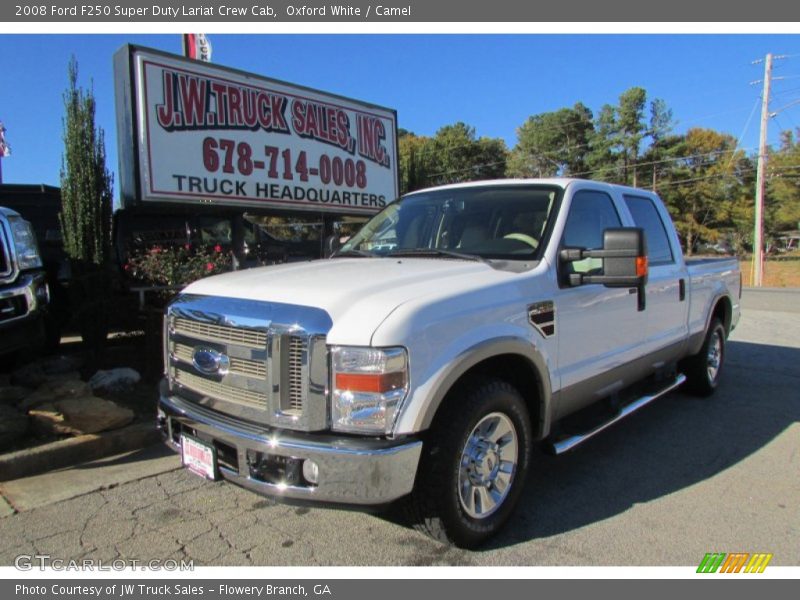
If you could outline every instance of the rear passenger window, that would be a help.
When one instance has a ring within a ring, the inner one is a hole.
[[[562,247],[575,247],[587,249],[601,249],[603,245],[603,234],[605,229],[621,227],[621,221],[611,198],[607,193],[586,190],[577,192],[573,198],[568,215],[562,240]],[[596,274],[602,271],[602,259],[587,258],[583,260],[569,263],[566,267],[568,273]]]
[[[625,195],[625,202],[630,211],[636,225],[645,231],[648,254],[648,260],[651,265],[669,264],[674,262],[667,231],[654,203],[651,198]]]

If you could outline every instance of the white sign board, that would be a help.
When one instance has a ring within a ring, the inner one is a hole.
[[[118,52],[115,62],[123,196],[123,204],[164,202],[195,203],[346,213],[376,213],[398,195],[396,111],[225,68],[146,49],[127,46]]]

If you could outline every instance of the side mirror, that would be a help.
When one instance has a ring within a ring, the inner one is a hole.
[[[565,248],[560,251],[560,261],[567,263],[592,258],[602,260],[602,274],[594,274],[570,273],[568,279],[569,285],[574,287],[586,284],[602,284],[607,287],[614,288],[624,287],[631,288],[636,287],[639,291],[639,309],[644,310],[644,287],[647,282],[648,270],[647,248],[644,231],[640,228],[609,228],[604,231],[602,250],[587,250],[579,248]]]

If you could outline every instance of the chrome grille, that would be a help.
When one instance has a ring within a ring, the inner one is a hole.
[[[265,361],[251,360],[231,357],[229,372],[260,379],[265,379],[267,375],[266,365]],[[180,343],[176,343],[173,347],[173,352],[174,356],[185,363],[193,364],[194,347]]]
[[[5,277],[11,274],[13,267],[10,253],[3,226],[3,222],[0,220],[0,277]]]
[[[292,336],[289,341],[288,358],[289,400],[289,410],[301,413],[303,409],[303,373],[304,355],[307,351],[307,339],[296,336]]]
[[[215,325],[177,317],[174,321],[174,328],[177,333],[208,341],[237,344],[255,348],[266,348],[267,334],[262,331],[234,327]]]
[[[175,381],[193,391],[229,402],[263,410],[267,408],[267,399],[266,394],[254,391],[233,387],[194,375],[181,370],[175,370]]]
[[[329,427],[329,413],[327,393],[328,367],[326,336],[332,324],[327,313],[317,308],[230,298],[183,294],[170,305],[167,316],[166,365],[172,393],[210,409],[247,421],[272,427],[308,431],[320,431]],[[214,354],[217,366],[194,365],[199,349],[210,351],[202,356],[203,360]]]

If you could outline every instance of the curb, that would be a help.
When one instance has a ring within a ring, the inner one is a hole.
[[[108,456],[138,449],[160,442],[161,436],[154,423],[140,423],[113,431],[84,435],[6,454],[0,456],[0,482],[12,480],[62,468]]]

